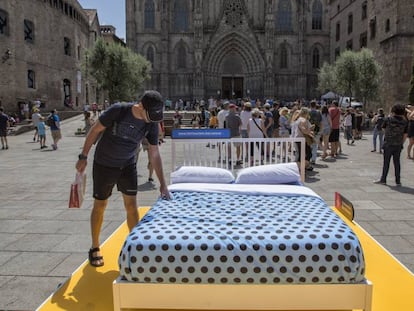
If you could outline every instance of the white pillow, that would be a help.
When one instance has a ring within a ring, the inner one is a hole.
[[[176,170],[172,172],[170,176],[171,184],[180,183],[234,183],[234,177],[232,173],[228,170],[223,168],[207,167],[193,166],[181,166]]]
[[[242,184],[301,184],[301,178],[298,167],[295,161],[290,163],[284,163],[265,165],[250,167],[240,170],[237,176],[235,183]]]

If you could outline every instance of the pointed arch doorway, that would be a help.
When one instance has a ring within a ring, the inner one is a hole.
[[[239,53],[232,52],[228,53],[224,59],[221,70],[222,72],[221,82],[222,92],[222,98],[229,99],[242,98],[244,94],[244,75],[245,69],[243,65],[243,61]]]
[[[244,93],[244,77],[224,76],[222,78],[222,97],[225,99],[229,99],[242,98]]]

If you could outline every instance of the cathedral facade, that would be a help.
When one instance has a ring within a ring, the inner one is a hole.
[[[152,64],[152,77],[145,87],[157,89],[166,97],[172,99],[197,100],[213,97],[232,99],[245,97],[258,98],[276,98],[282,100],[293,100],[299,98],[314,98],[321,94],[316,90],[318,69],[326,62],[330,61],[330,38],[327,0],[155,0],[126,0],[126,28],[127,44],[132,50],[145,56]]]

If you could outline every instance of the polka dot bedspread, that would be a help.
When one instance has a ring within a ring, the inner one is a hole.
[[[326,204],[320,197],[305,195],[272,195],[260,194],[256,195],[226,192],[215,192],[179,191],[173,193],[174,200],[168,201],[159,199],[127,237],[119,255],[119,267],[122,278],[131,282],[152,283],[256,284],[313,284],[356,283],[364,280],[365,265],[361,246],[354,232]]]

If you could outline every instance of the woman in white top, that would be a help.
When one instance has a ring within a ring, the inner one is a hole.
[[[262,117],[261,111],[256,108],[252,110],[252,116],[249,120],[247,126],[248,137],[251,138],[263,138],[264,136],[264,123]],[[252,142],[250,145],[250,155],[251,157],[250,161],[250,165],[253,165],[254,145]],[[257,147],[261,150],[261,161],[263,161],[264,149],[264,144],[259,145],[259,143],[256,143]]]

